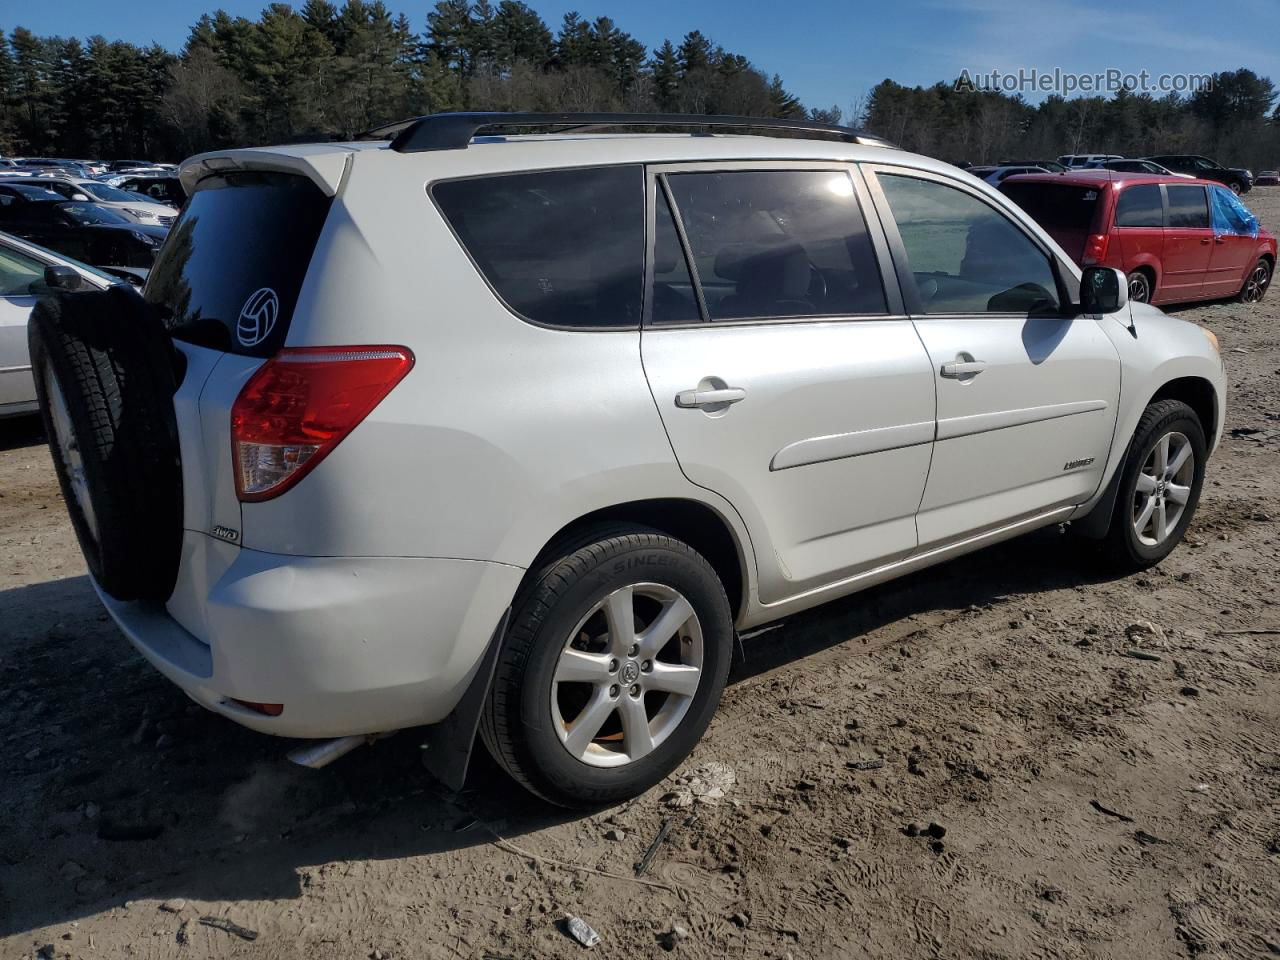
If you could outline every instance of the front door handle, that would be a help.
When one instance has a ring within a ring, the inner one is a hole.
[[[1209,238],[1202,238],[1198,241],[1202,245],[1207,245],[1211,242]]]
[[[675,395],[675,405],[680,408],[699,408],[717,405],[729,405],[743,400],[747,394],[743,388],[729,387],[708,389],[693,389],[681,391]]]
[[[983,371],[986,366],[985,361],[975,360],[968,361],[956,361],[943,364],[940,371],[942,378],[961,379],[975,376]]]

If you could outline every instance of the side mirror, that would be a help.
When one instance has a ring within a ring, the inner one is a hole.
[[[1083,314],[1102,315],[1118,313],[1128,305],[1128,284],[1126,275],[1118,269],[1095,266],[1086,268],[1083,272],[1081,282],[1081,307]]]
[[[79,272],[69,266],[63,265],[48,265],[44,271],[44,279],[47,286],[54,290],[64,292],[71,292],[77,290],[82,286],[83,278]]]
[[[78,192],[72,195],[71,200],[79,202],[88,202],[91,198],[87,194]]]

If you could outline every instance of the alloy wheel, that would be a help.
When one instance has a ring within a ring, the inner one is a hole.
[[[1140,272],[1135,272],[1128,277],[1128,295],[1130,301],[1145,303],[1150,301],[1150,285],[1146,275]]]
[[[569,636],[560,655],[552,683],[550,708],[553,725],[563,746],[574,758],[594,767],[616,767],[636,761],[660,746],[679,726],[690,708],[700,683],[705,659],[702,630],[691,603],[678,591],[664,584],[640,583],[616,589],[592,607]]]
[[[1259,262],[1246,280],[1243,298],[1245,302],[1258,302],[1263,298],[1271,278],[1271,272],[1266,262]]]
[[[1171,432],[1159,438],[1149,453],[1137,477],[1132,514],[1132,526],[1139,542],[1148,547],[1161,545],[1176,530],[1186,510],[1195,476],[1195,459],[1190,440],[1182,432]]]

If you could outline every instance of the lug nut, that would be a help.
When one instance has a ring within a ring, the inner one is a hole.
[[[640,696],[641,689],[638,684],[632,686],[630,690],[631,696],[636,697]]]
[[[619,666],[617,659],[611,659],[608,668],[608,672],[613,673],[617,671]]]
[[[609,693],[610,697],[615,698],[619,695],[619,685],[611,685],[609,689]]]
[[[641,668],[643,672],[648,673],[652,671],[653,667],[653,662],[647,660],[642,663]]]
[[[638,654],[639,648],[637,644],[633,644],[629,650],[629,656],[633,657]]]

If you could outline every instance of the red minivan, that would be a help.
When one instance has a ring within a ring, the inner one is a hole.
[[[1128,275],[1131,300],[1161,304],[1230,297],[1253,303],[1262,299],[1271,281],[1277,258],[1277,240],[1229,189],[1218,183],[1177,177],[1100,170],[1052,174],[1032,174],[1009,177],[998,188],[1031,215],[1081,266],[1102,265],[1121,269]]]

